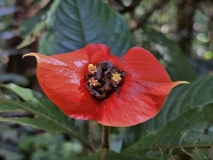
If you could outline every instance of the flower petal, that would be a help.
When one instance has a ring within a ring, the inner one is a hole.
[[[176,82],[172,82],[169,76],[164,68],[156,58],[148,51],[140,47],[133,47],[123,56],[119,59],[118,59],[110,55],[110,61],[117,67],[122,71],[125,71],[124,82],[120,88],[120,92],[119,97],[116,92],[100,104],[100,112],[98,118],[98,122],[104,125],[113,126],[130,126],[138,124],[143,122],[155,116],[163,106],[165,102],[168,95],[172,88],[179,84],[188,82],[182,81]]]
[[[84,48],[70,53],[51,56],[48,57],[40,54],[34,53],[28,54],[24,56],[35,56],[38,62],[37,71],[37,76],[40,84],[43,90],[50,99],[67,115],[74,118],[91,120],[96,119],[100,124],[111,126],[131,126],[145,121],[156,115],[163,106],[170,91],[173,87],[181,83],[187,83],[185,82],[172,82],[164,68],[153,55],[143,48],[137,47],[131,48],[124,57],[119,58],[109,54],[109,49],[107,46],[100,44],[90,44]],[[124,81],[120,88],[119,95],[116,91],[106,99],[102,101],[93,99],[85,85],[86,83],[85,74],[87,70],[87,66],[91,63],[95,65],[102,61],[110,61],[121,70],[125,72]]]
[[[123,70],[126,74],[125,79],[132,80],[132,81],[137,80],[141,80],[151,82],[156,82],[160,83],[161,82],[163,83],[172,82],[170,78],[165,69],[153,55],[148,51],[143,48],[139,47],[133,47],[123,56],[121,57],[119,61],[115,60],[112,60],[113,62],[116,66],[117,67]]]
[[[163,106],[169,93],[171,89],[177,85],[183,83],[187,83],[183,81],[168,83],[159,83],[140,81],[125,81],[123,85],[120,89],[120,93],[119,97],[115,92],[109,98],[102,102],[100,107],[101,109],[98,118],[98,123],[108,126],[130,126],[138,124],[143,122],[155,116]]]
[[[40,84],[42,88],[45,93],[63,112],[69,116],[74,118],[91,120],[93,119],[97,119],[98,109],[98,101],[94,100],[91,96],[85,85],[86,84],[85,75],[89,63],[93,63],[95,64],[101,62],[99,61],[104,61],[108,60],[109,54],[109,48],[104,45],[99,45],[91,44],[82,49],[72,52],[65,54],[56,55],[50,56],[46,56],[39,54],[35,53],[31,53],[24,56],[35,56],[38,62],[37,69],[37,76]]]

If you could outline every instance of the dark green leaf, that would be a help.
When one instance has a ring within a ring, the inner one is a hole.
[[[0,98],[0,112],[10,111],[19,109],[28,111],[36,115],[35,116],[34,118],[23,117],[9,118],[0,118],[0,121],[7,121],[14,122],[31,125],[38,128],[51,131],[56,131],[70,134],[71,135],[76,138],[83,143],[90,149],[92,150],[92,148],[90,144],[83,134],[81,133],[74,120],[68,117],[56,106],[49,100],[46,98],[40,98],[38,99],[34,97],[32,91],[29,89],[22,88],[17,86],[13,84],[10,84],[6,85],[0,85],[11,90],[19,96],[24,100],[27,102],[22,102],[9,100],[4,98],[4,99]]]
[[[143,40],[143,47],[144,47],[151,51],[162,63],[171,77],[174,81],[180,80],[184,80],[189,81],[194,80],[196,77],[195,73],[192,69],[183,53],[175,42],[167,38],[163,34],[152,29],[144,29],[143,32],[142,36]]]
[[[201,149],[197,148],[195,149],[193,149],[189,150],[191,149],[188,150],[182,149],[184,153],[188,154],[189,156],[193,157],[194,160],[211,160],[211,159],[205,151]],[[211,151],[212,153],[212,148]]]
[[[22,137],[22,141],[18,144],[22,151],[24,151],[30,154],[30,158],[26,158],[24,159],[36,160],[74,160],[78,159],[79,155],[80,155],[82,150],[82,146],[77,142],[74,140],[68,141],[64,139],[64,135],[61,134],[44,132],[45,133],[41,133],[23,138]]]
[[[87,1],[83,0],[64,0],[60,2],[59,6],[56,6],[57,10],[56,12],[49,13],[49,17],[47,21],[49,29],[47,33],[43,36],[40,42],[40,47],[39,52],[49,55],[56,53],[64,53],[79,49],[90,43],[102,43],[110,46],[111,52],[117,56],[123,55],[128,49],[134,45],[133,38],[127,27],[123,18],[106,4],[101,1],[103,0],[91,0]]]
[[[89,143],[79,130],[75,123],[75,121],[62,113],[60,109],[47,99],[43,98],[38,100],[38,103],[34,102],[29,102],[25,103],[21,102],[17,102],[10,100],[4,99],[0,99],[0,111],[23,109],[35,114],[35,118],[6,118],[1,118],[0,121],[8,121],[20,123],[25,124],[29,124],[34,126],[45,130],[62,132],[67,133],[71,135],[86,144],[89,145]],[[8,109],[5,108],[8,107]]]
[[[46,26],[46,21],[48,18],[48,12],[52,12],[51,11],[56,9],[54,7],[52,10],[52,6],[57,6],[56,2],[57,3],[59,3],[55,0],[52,0],[42,9],[34,16],[29,18],[26,20],[22,22],[21,27],[21,36],[24,38],[21,44],[20,44],[16,47],[19,49],[29,45],[30,44],[35,41],[37,36],[40,35],[45,28]]]
[[[212,127],[213,120],[213,116],[209,113],[213,113],[213,77],[208,76],[208,77],[201,78],[195,81],[189,85],[181,85],[172,90],[172,91],[168,98],[164,107],[157,116],[150,120],[144,123],[133,128],[129,133],[129,137],[135,137],[135,139],[126,139],[126,143],[127,149],[124,150],[124,153],[128,153],[134,155],[142,156],[146,155],[148,151],[153,150],[159,150],[160,148],[175,149],[173,148],[202,147],[209,147],[213,146],[213,125]],[[131,142],[137,142],[129,147],[128,146]]]
[[[124,146],[128,146],[130,144],[135,142],[141,138],[147,136],[156,130],[162,127],[168,123],[171,120],[177,117],[183,112],[190,108],[197,106],[213,103],[213,87],[209,87],[213,85],[213,78],[209,76],[198,79],[198,80],[195,81],[188,85],[180,85],[174,88],[169,95],[165,104],[163,108],[155,117],[148,121],[142,124],[132,127],[128,134],[130,136],[127,136],[125,141],[126,145],[124,143]],[[205,95],[206,96],[201,96],[201,95]]]
[[[32,90],[31,90],[27,88],[23,88],[11,83],[6,85],[0,84],[0,87],[2,87],[6,88],[10,90],[16,94],[24,100],[27,101],[38,102],[38,101],[33,95],[33,94]]]
[[[143,138],[131,146],[124,150],[125,153],[130,153],[134,155],[140,155],[141,150],[145,150],[148,149],[153,150],[157,150],[160,148],[166,148],[171,149],[176,148],[199,147],[211,147],[213,144],[212,139],[213,141],[213,134],[211,131],[213,127],[212,122],[213,124],[213,116],[209,113],[213,112],[213,104],[209,104],[211,105],[206,105],[192,108],[186,111],[179,116],[175,119],[169,122],[162,128],[155,133],[152,134],[144,138]]]
[[[81,159],[82,160],[142,160],[138,158],[135,158],[137,157],[127,155],[114,152],[109,150],[103,149],[103,150],[91,155]]]

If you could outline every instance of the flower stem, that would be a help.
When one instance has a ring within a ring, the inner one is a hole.
[[[109,138],[110,128],[111,127],[107,126],[102,125],[102,147],[100,148],[105,149],[103,148],[108,149],[109,149]]]

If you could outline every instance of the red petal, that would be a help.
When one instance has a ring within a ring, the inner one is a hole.
[[[124,78],[124,82],[120,88],[120,95],[118,98],[117,93],[113,93],[108,99],[101,103],[100,112],[98,118],[98,122],[105,125],[114,126],[130,126],[138,124],[143,122],[155,116],[163,106],[170,91],[173,87],[181,83],[187,83],[182,81],[178,82],[172,82],[169,76],[162,65],[159,62],[150,52],[142,48],[135,47],[131,49],[122,57],[119,60],[113,56],[110,57],[110,59],[118,68],[126,73]]]
[[[39,54],[31,53],[24,56],[36,56],[38,64],[37,69],[37,76],[40,84],[43,90],[48,97],[66,114],[71,117],[81,119],[97,119],[97,114],[98,101],[93,100],[89,92],[85,86],[86,82],[85,78],[85,74],[87,70],[88,63],[98,64],[100,61],[104,61],[108,60],[109,54],[109,50],[107,46],[103,45],[99,45],[91,44],[84,48],[67,54],[62,54],[51,56],[46,56]]]
[[[98,122],[104,125],[111,126],[130,126],[138,124],[143,122],[155,116],[163,106],[168,94],[172,88],[182,82],[164,83],[157,83],[141,81],[125,81],[123,85],[121,86],[120,90],[120,94],[119,98],[114,92],[107,100],[101,103],[101,109],[98,118]]]
[[[125,71],[126,73],[126,77],[124,78],[132,81],[135,80],[141,80],[151,82],[161,82],[163,83],[172,82],[169,76],[164,68],[154,56],[148,51],[140,47],[133,47],[122,57],[121,57],[119,61],[115,60],[113,60],[117,67]]]
[[[80,50],[66,54],[55,55],[48,57],[40,54],[32,53],[25,56],[35,56],[38,62],[37,75],[40,85],[49,98],[65,112],[69,116],[74,118],[91,120],[92,119],[97,119],[99,123],[111,126],[131,126],[145,121],[156,115],[162,107],[171,89],[178,84],[186,82],[172,82],[169,77],[164,68],[153,55],[143,48],[135,47],[129,50],[126,55],[120,58],[110,55],[108,47],[104,45],[92,44]],[[116,65],[120,70],[125,72],[124,82],[120,88],[120,96],[118,97],[116,92],[115,92],[105,100],[101,102],[93,99],[85,85],[86,84],[85,75],[89,63],[97,64],[101,61],[110,61]]]

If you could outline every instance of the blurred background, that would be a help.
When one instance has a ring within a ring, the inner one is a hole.
[[[123,16],[134,38],[136,45],[149,49],[160,61],[165,67],[173,80],[193,80],[197,77],[209,74],[212,74],[213,66],[213,0],[102,0],[107,4]],[[30,88],[42,93],[36,78],[35,71],[36,64],[35,60],[31,58],[22,59],[23,54],[31,52],[38,52],[39,46],[40,38],[46,30],[42,30],[44,26],[40,25],[35,28],[38,20],[34,16],[39,14],[39,19],[45,19],[44,9],[52,2],[49,0],[0,0],[0,83],[14,83],[20,86]],[[84,148],[76,141],[66,134],[53,133],[47,132],[28,126],[6,122],[0,122],[0,160],[8,160],[30,159],[34,160],[47,159],[61,159],[65,160],[72,156],[73,159],[85,154]],[[83,122],[79,122],[84,129],[87,128],[88,136],[97,146],[100,145],[100,130],[98,126],[92,122],[88,124],[84,124]],[[10,117],[33,116],[26,112],[10,112],[6,113],[0,113],[0,117]],[[0,90],[0,96],[8,96],[16,97],[12,93]],[[119,136],[114,142],[119,143]],[[187,61],[183,60],[183,57],[187,57]],[[114,133],[118,132],[115,129]]]

